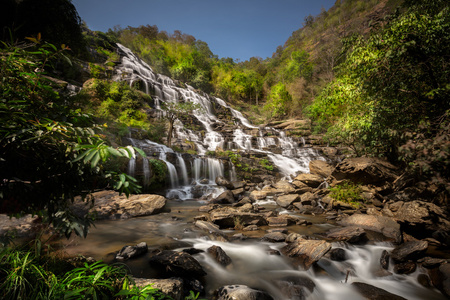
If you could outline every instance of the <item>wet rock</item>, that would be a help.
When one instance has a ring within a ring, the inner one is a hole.
[[[178,251],[164,250],[155,255],[149,258],[149,265],[159,273],[160,277],[167,277],[176,276],[188,278],[196,278],[201,277],[206,275],[206,273],[201,266],[197,260],[189,254],[182,251]]]
[[[404,298],[403,297],[393,294],[385,290],[365,283],[359,282],[353,282],[352,285],[365,299],[374,300],[408,300]]]
[[[400,225],[391,218],[383,216],[368,215],[358,214],[354,214],[344,219],[339,222],[342,226],[357,226],[369,230],[381,233],[385,236],[394,240],[395,242],[400,243],[401,241],[401,236]]]
[[[274,232],[264,235],[261,239],[261,241],[263,241],[275,243],[280,242],[284,242],[287,236],[286,234],[279,232]]]
[[[332,229],[327,233],[327,237],[336,241],[346,241],[346,242],[355,244],[367,241],[367,239],[366,232],[362,228],[355,226],[347,226],[349,227],[337,228]]]
[[[389,252],[387,250],[383,250],[383,251],[380,258],[380,264],[383,269],[387,270],[389,266],[389,262],[390,256]]]
[[[76,214],[84,215],[88,212],[95,213],[98,220],[105,219],[125,219],[135,217],[157,214],[164,210],[167,200],[165,197],[158,195],[143,194],[137,195],[131,195],[128,199],[125,194],[119,195],[119,192],[111,191],[102,191],[91,194],[96,199],[93,207],[88,206],[85,202],[78,200],[74,203],[73,208]]]
[[[297,300],[304,300],[313,292],[315,287],[315,283],[309,278],[305,276],[289,276],[277,280],[274,282],[284,296],[288,299]]]
[[[417,277],[417,279],[418,283],[427,288],[431,288],[432,286],[431,279],[425,274],[419,274]]]
[[[277,197],[276,202],[278,205],[284,208],[286,208],[293,204],[294,202],[298,202],[300,200],[300,196],[296,194],[289,194],[287,195],[282,195]]]
[[[417,267],[415,263],[411,261],[407,261],[407,262],[396,263],[394,266],[394,272],[398,274],[410,274],[412,273],[416,270],[416,266]]]
[[[220,264],[223,266],[226,266],[232,263],[232,260],[225,252],[221,247],[214,245],[207,249],[207,252],[212,255],[215,260]]]
[[[148,285],[152,284],[152,287],[161,290],[165,294],[169,296],[175,300],[179,300],[184,299],[183,294],[183,279],[179,278],[159,279],[135,278],[133,278],[137,287],[141,287],[142,288]]]
[[[217,178],[216,176],[215,183],[219,186],[221,186],[226,187],[226,188],[231,190],[234,189],[234,185],[232,183],[222,176],[218,176]]]
[[[327,162],[322,160],[314,160],[309,162],[309,167],[311,175],[312,174],[317,175],[323,178],[325,178],[329,177],[332,173],[334,169],[334,167]]]
[[[301,174],[294,178],[296,179],[293,180],[302,182],[308,186],[313,188],[317,188],[318,186],[324,182],[324,178],[318,175],[305,173],[306,174]]]
[[[117,254],[115,258],[118,260],[124,260],[134,258],[143,254],[147,253],[148,249],[148,245],[144,242],[142,242],[134,246],[124,246]]]
[[[428,242],[426,241],[410,241],[412,242],[407,242],[400,245],[393,249],[392,253],[391,251],[391,256],[394,261],[399,262],[403,262],[409,260],[416,260],[422,256],[424,255],[428,248]]]
[[[197,227],[209,233],[213,237],[209,236],[214,240],[227,241],[227,237],[219,228],[219,226],[207,221],[198,220],[193,224]]]
[[[228,190],[226,190],[226,191],[222,193],[214,199],[210,201],[210,203],[217,204],[233,204],[235,201],[234,195],[232,191]]]
[[[215,300],[229,300],[233,299],[246,300],[273,300],[273,297],[267,293],[259,290],[253,289],[245,285],[228,285],[220,288],[215,291]]]
[[[283,247],[281,250],[282,253],[287,256],[293,258],[302,265],[305,269],[309,269],[313,263],[317,262],[324,255],[331,249],[331,244],[325,241],[321,240],[312,240],[296,239],[295,241]]]
[[[330,258],[331,260],[336,261],[343,261],[347,260],[347,255],[345,250],[341,248],[334,248],[329,251]]]
[[[347,158],[336,166],[331,175],[338,180],[348,180],[366,185],[369,184],[382,184],[387,181],[392,182],[398,177],[397,173],[397,168],[388,162],[382,159],[377,158],[359,157],[354,158]]]

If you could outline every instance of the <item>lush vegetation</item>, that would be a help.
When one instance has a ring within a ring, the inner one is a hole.
[[[318,124],[328,131],[328,137],[333,141],[348,145],[358,154],[383,156],[397,163],[402,163],[419,179],[427,179],[438,187],[442,191],[450,192],[448,172],[449,156],[449,131],[450,87],[449,83],[450,23],[450,13],[448,4],[441,3],[440,9],[435,8],[439,0],[412,5],[402,14],[393,17],[387,25],[367,38],[357,37],[352,42],[346,59],[339,67],[335,78],[321,93],[310,108],[311,115]]]
[[[343,201],[341,202],[347,203],[356,208],[358,208],[361,206],[361,202],[365,199],[361,196],[362,192],[361,186],[354,183],[348,181],[344,181],[344,182],[340,184],[330,188],[330,192],[329,196],[334,199],[338,201]]]
[[[140,288],[135,285],[133,280],[123,265],[108,265],[100,261],[96,262],[78,261],[69,262],[53,253],[45,253],[41,243],[37,243],[31,247],[6,247],[0,249],[0,298],[6,299],[125,299],[143,300],[148,299],[172,299],[150,285]]]

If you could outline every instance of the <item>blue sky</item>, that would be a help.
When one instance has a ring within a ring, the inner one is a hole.
[[[255,56],[263,58],[270,57],[279,45],[283,45],[292,32],[300,28],[305,16],[319,14],[322,6],[327,10],[334,4],[336,0],[72,0],[82,20],[86,22],[91,30],[106,31],[116,25],[123,27],[145,25],[157,25],[160,31],[164,30],[171,34],[175,30],[179,30],[207,43],[214,54],[220,57],[229,57],[243,61]]]

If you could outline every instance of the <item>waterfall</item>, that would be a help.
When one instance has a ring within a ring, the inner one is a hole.
[[[199,105],[201,109],[194,111],[193,115],[205,130],[195,131],[188,129],[178,120],[174,125],[174,130],[180,142],[186,140],[194,143],[198,154],[205,155],[207,151],[214,151],[218,148],[232,150],[234,146],[242,150],[256,152],[262,155],[266,155],[288,179],[300,172],[309,173],[308,162],[314,159],[323,159],[317,151],[310,148],[305,152],[305,139],[301,139],[302,149],[292,137],[287,136],[285,132],[269,127],[262,128],[253,125],[246,119],[242,113],[232,108],[222,99],[210,96],[196,90],[190,86],[183,87],[176,85],[172,79],[163,75],[154,73],[150,66],[141,60],[127,48],[119,44],[118,46],[124,54],[121,65],[117,67],[117,71],[114,80],[125,80],[131,83],[135,81],[144,82],[147,90],[151,90],[154,94],[155,108],[161,115],[165,114],[159,103],[164,102],[168,103],[191,102]],[[221,132],[214,130],[219,127],[229,126],[228,120],[223,121],[215,115],[213,104],[218,104],[221,108],[229,111],[236,124],[233,130],[233,137],[225,139]],[[212,177],[224,171],[210,169],[205,163],[212,166],[216,163],[195,159],[193,169],[194,178],[197,182],[203,176],[213,181]],[[177,168],[165,160],[169,169],[172,186],[178,186],[179,175],[184,185],[188,182],[185,166],[180,159],[177,160],[178,174]],[[255,131],[256,128],[260,135],[256,137],[246,133],[250,130]],[[200,164],[209,170],[200,171]]]
[[[185,162],[180,153],[178,153],[177,156],[177,162],[180,169],[183,182],[184,185],[189,185],[189,180],[186,166]]]
[[[151,174],[149,166],[149,162],[147,157],[143,157],[142,165],[143,165],[144,182],[144,186],[148,186],[150,182],[150,178]]]
[[[136,161],[135,157],[132,157],[129,161],[128,163],[127,172],[129,175],[134,177],[136,172],[135,173],[136,165]]]

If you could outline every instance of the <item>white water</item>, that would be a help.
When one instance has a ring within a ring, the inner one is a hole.
[[[375,274],[380,268],[380,258],[383,250],[390,251],[394,248],[390,244],[382,243],[376,245],[354,246],[334,243],[332,247],[339,247],[344,248],[348,259],[342,262],[332,261],[326,258],[321,259],[317,264],[326,272],[315,272],[312,268],[306,271],[292,266],[283,256],[269,254],[268,249],[279,250],[285,243],[265,243],[237,244],[198,239],[185,239],[185,241],[192,243],[194,247],[205,251],[205,252],[195,256],[203,266],[208,274],[206,281],[210,292],[224,285],[231,284],[242,284],[267,291],[277,300],[289,299],[277,285],[276,281],[288,277],[306,278],[314,283],[315,287],[312,293],[306,292],[308,300],[365,300],[351,285],[352,282],[363,282],[377,287],[410,300],[431,300],[446,299],[438,291],[421,286],[417,281],[417,276],[424,271],[419,270],[410,275],[404,275],[394,274],[392,266],[389,270],[391,275],[379,278]],[[220,246],[232,260],[232,264],[226,267],[218,264],[205,250],[214,245]],[[348,271],[350,275],[345,282]]]

